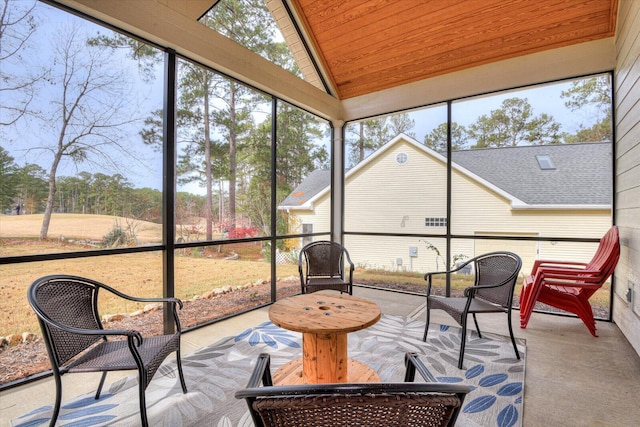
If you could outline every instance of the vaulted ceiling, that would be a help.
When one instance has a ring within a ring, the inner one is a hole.
[[[341,99],[352,98],[420,80],[480,65],[542,51],[614,36],[618,0],[345,0],[289,0],[303,31],[335,94]]]
[[[93,0],[56,0],[177,52],[326,118],[341,121],[348,121],[489,92],[611,70],[615,64],[614,40],[618,0],[263,0],[276,20],[304,76],[304,83],[291,74],[200,23],[198,19],[220,0],[137,0],[133,2]]]

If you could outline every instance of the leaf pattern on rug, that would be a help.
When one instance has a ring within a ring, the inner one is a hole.
[[[484,411],[488,409],[496,402],[497,398],[491,394],[483,396],[472,398],[470,402],[465,402],[463,409],[463,413],[475,413]]]
[[[263,323],[253,328],[249,328],[237,335],[234,339],[234,342],[247,341],[251,347],[264,344],[271,348],[278,349],[278,343],[291,348],[301,348],[300,343],[296,340],[297,336],[288,331],[277,326],[270,322],[263,322]]]
[[[482,339],[471,332],[465,356],[465,369],[459,370],[457,366],[460,341],[460,329],[451,326],[432,325],[426,343],[422,341],[424,320],[400,316],[383,315],[378,323],[366,329],[348,335],[349,357],[365,363],[375,370],[383,381],[398,382],[404,379],[404,355],[407,351],[416,352],[439,382],[467,384],[473,389],[465,401],[457,425],[464,426],[492,426],[509,427],[522,425],[525,360],[516,360],[509,337],[485,333]],[[175,361],[169,360],[162,365],[146,390],[147,408],[150,425],[178,427],[182,426],[249,427],[253,425],[245,402],[234,398],[235,391],[245,387],[259,354],[265,352],[270,354],[272,372],[301,355],[301,334],[279,328],[270,322],[263,322],[232,337],[227,337],[182,358],[182,364],[189,393],[183,395],[176,373]],[[106,426],[136,426],[140,423],[137,378],[133,375],[106,386],[101,398],[95,401],[92,392],[62,404],[59,425]],[[53,406],[47,405],[11,421],[12,426],[47,426]],[[521,355],[525,354],[524,340],[517,340]]]
[[[518,422],[519,416],[518,411],[514,405],[509,405],[501,410],[498,415],[497,422],[497,426],[502,427],[510,427],[514,426]]]

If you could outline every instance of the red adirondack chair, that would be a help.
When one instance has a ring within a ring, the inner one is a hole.
[[[523,288],[520,297],[520,308],[521,328],[526,328],[537,301],[575,314],[583,321],[593,336],[597,336],[596,331],[596,325],[589,299],[606,281],[613,273],[618,261],[620,254],[619,232],[617,226],[612,226],[600,241],[598,248],[592,259],[589,263],[538,260],[534,264],[531,275],[526,276]]]

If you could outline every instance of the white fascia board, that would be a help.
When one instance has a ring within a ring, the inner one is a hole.
[[[452,161],[452,169],[470,178],[491,191],[509,200],[512,206],[517,205],[526,206],[526,203],[509,193],[489,182],[465,168]],[[397,140],[400,137],[415,146],[416,148],[421,150],[445,164],[447,163],[447,158],[439,153],[420,143],[416,140],[404,134],[401,134],[392,141],[392,142]]]
[[[309,201],[308,201],[303,204],[298,206],[289,206],[285,205],[279,206],[278,205],[277,210],[289,211],[294,210],[302,210],[313,211],[313,205],[314,204]]]
[[[348,171],[345,176],[345,182],[348,177],[352,175],[372,161],[383,154],[387,149],[400,139],[407,140],[411,140],[411,138],[401,133],[390,141],[385,144],[353,168]],[[308,210],[313,210],[313,206],[316,200],[317,200],[325,194],[330,191],[330,186],[326,186],[325,188],[317,193],[303,204],[298,206],[283,206],[279,208],[283,209]]]
[[[345,176],[345,182],[351,175],[355,174],[378,157],[384,155],[387,150],[401,140],[413,145],[416,149],[420,150],[435,158],[444,164],[447,164],[447,158],[414,139],[406,134],[400,133],[395,137],[347,172]],[[452,168],[491,190],[493,192],[509,200],[512,206],[528,206],[524,202],[505,191],[455,163],[452,163]],[[313,210],[313,206],[316,201],[331,189],[327,186],[303,204],[299,206],[286,207],[287,209],[308,210]],[[286,209],[283,205],[281,208]]]
[[[607,210],[611,210],[613,206],[609,205],[562,205],[558,204],[540,205],[516,204],[512,204],[512,210],[538,210],[536,211],[544,210],[579,210],[586,211]]]

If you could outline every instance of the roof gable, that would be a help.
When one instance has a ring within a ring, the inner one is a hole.
[[[481,185],[509,200],[513,208],[524,208],[589,207],[604,208],[611,205],[611,143],[588,143],[582,144],[524,146],[500,148],[452,151],[452,168]],[[319,170],[311,173],[303,181],[280,205],[280,209],[313,209],[313,202],[330,191],[331,174],[329,170]],[[401,142],[408,143],[426,155],[446,164],[446,157],[404,134],[400,134],[394,138],[346,173],[346,179],[356,174],[379,157],[387,155],[391,148]],[[536,159],[536,155],[549,155],[557,168],[549,170],[541,169]]]

